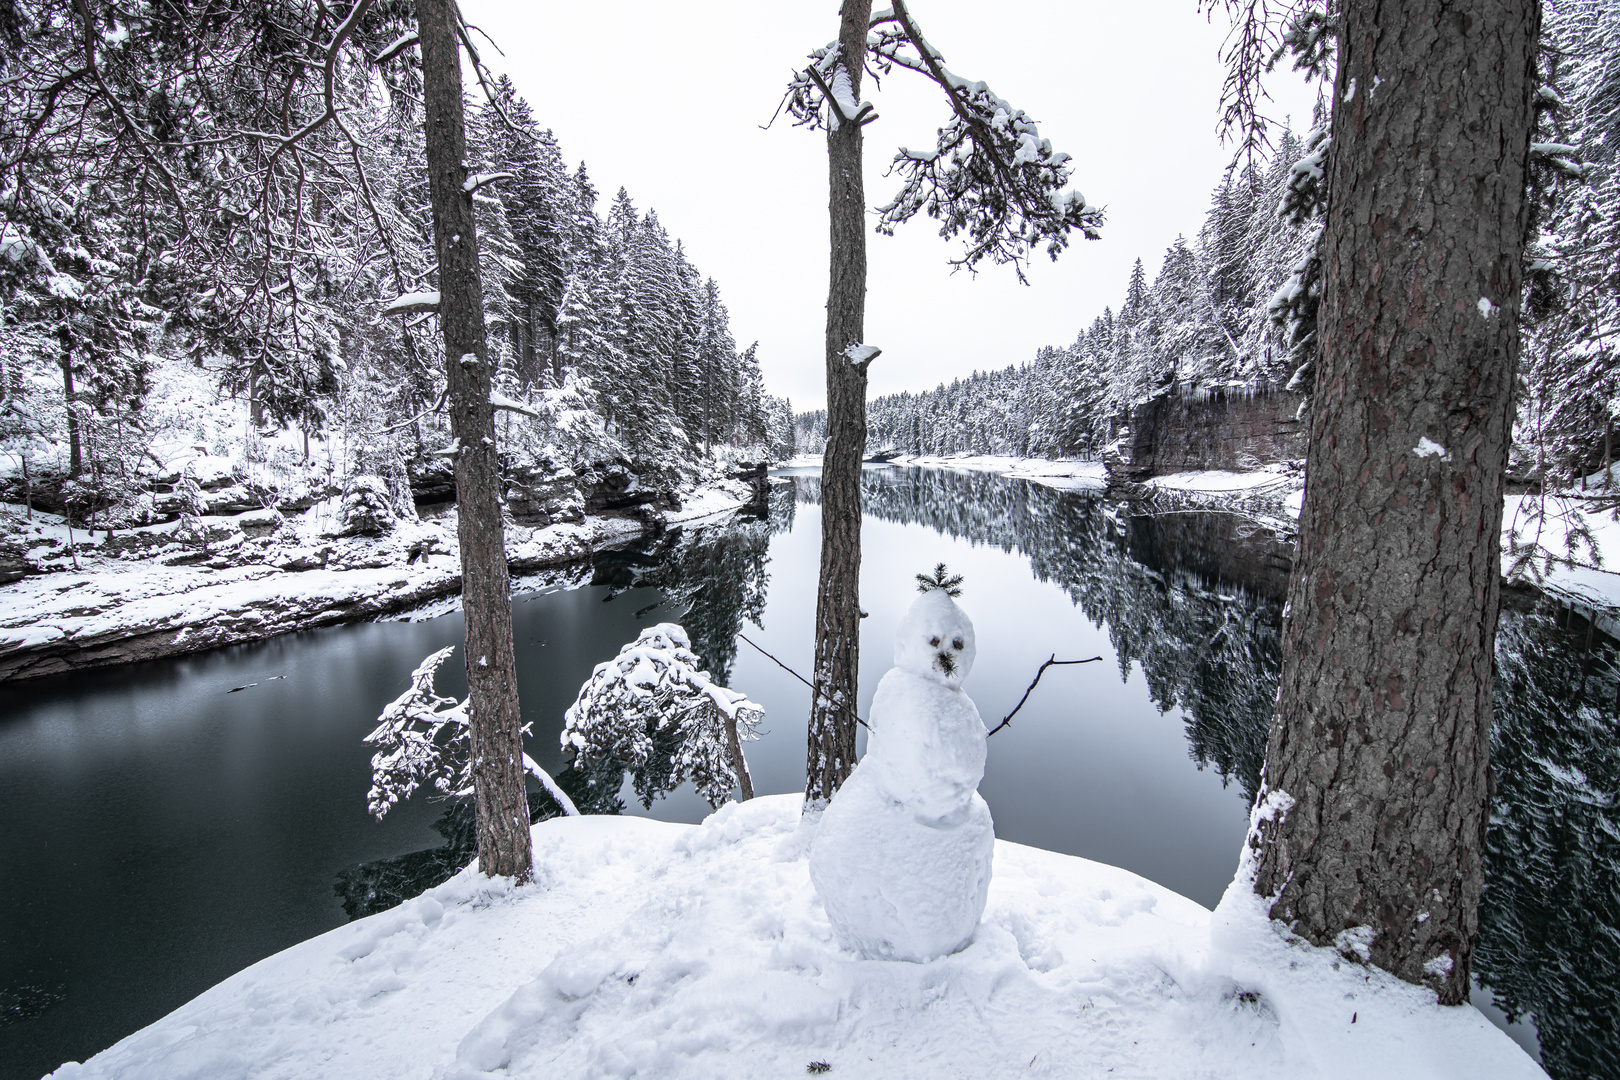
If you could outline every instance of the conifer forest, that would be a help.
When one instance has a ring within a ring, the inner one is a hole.
[[[1620,1076],[1620,438],[1620,0],[1161,0],[1083,8],[1050,0],[828,0],[796,5],[524,5],[511,0],[0,0],[0,1080],[394,1078],[1210,1076],[1236,1080],[1591,1080]]]
[[[279,486],[345,489],[370,476],[401,497],[447,472],[444,364],[432,317],[435,276],[409,5],[363,3],[342,23],[325,4],[108,7],[87,25],[71,3],[7,4],[0,14],[5,76],[0,107],[0,290],[7,498],[114,529],[174,517],[187,479],[167,463],[173,450],[196,442],[256,465],[256,498],[276,504]],[[787,440],[785,404],[764,393],[754,347],[733,340],[720,283],[700,272],[657,216],[622,189],[604,198],[503,77],[468,102],[469,180],[479,222],[484,302],[507,468],[538,462],[583,473],[621,461],[665,484],[708,461],[768,456],[767,439]],[[246,402],[253,420],[244,446],[210,445],[225,438],[185,403],[191,394]],[[319,45],[326,69],[311,68],[305,45]]]
[[[1319,104],[1313,124],[1276,133],[1269,148],[1242,159],[1210,194],[1208,214],[1196,236],[1178,239],[1156,262],[1142,252],[1116,301],[1066,344],[1053,344],[1025,361],[1000,367],[989,357],[983,370],[931,390],[877,397],[869,404],[870,446],[927,455],[974,454],[1096,458],[1118,435],[1133,407],[1161,395],[1263,394],[1287,389],[1310,395],[1320,282],[1321,187],[1327,154],[1325,105]],[[1537,93],[1531,161],[1531,224],[1524,329],[1510,471],[1516,478],[1562,486],[1608,469],[1620,456],[1613,421],[1620,379],[1615,333],[1620,321],[1620,272],[1613,257],[1620,235],[1620,22],[1608,4],[1576,0],[1545,8],[1538,59],[1542,80]],[[801,445],[815,450],[825,434],[825,416],[807,411],[796,418]]]

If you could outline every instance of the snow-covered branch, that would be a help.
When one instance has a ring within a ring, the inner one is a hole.
[[[436,671],[454,652],[453,645],[432,653],[411,673],[411,687],[385,708],[376,727],[363,741],[379,747],[372,759],[373,782],[368,797],[368,809],[381,820],[393,806],[427,784],[445,796],[461,796],[472,793],[470,742],[466,703],[434,692]],[[568,816],[579,815],[576,805],[547,772],[525,753],[523,760],[525,770],[536,778]],[[529,724],[521,730],[528,734]]]
[[[874,52],[880,65],[896,64],[925,74],[946,93],[955,117],[939,130],[935,147],[924,152],[901,148],[891,164],[904,181],[901,191],[880,209],[879,231],[888,234],[923,210],[941,223],[941,235],[947,238],[966,233],[967,249],[953,264],[973,270],[982,260],[1013,265],[1021,281],[1029,252],[1042,244],[1053,259],[1067,246],[1072,229],[1091,239],[1098,238],[1104,215],[1077,191],[1065,189],[1072,172],[1067,154],[1054,150],[1029,116],[993,93],[985,82],[965,79],[946,69],[943,57],[929,44],[901,0],[896,0],[892,13],[900,29],[885,28],[876,37]]]
[[[543,418],[543,414],[532,407],[509,397],[497,391],[492,390],[490,396],[490,403],[493,408],[516,412],[537,419]]]
[[[437,291],[421,291],[402,294],[391,301],[379,312],[383,316],[411,314],[421,312],[438,312],[441,301],[441,294]]]
[[[952,263],[973,270],[983,261],[1012,264],[1021,279],[1031,250],[1041,246],[1055,259],[1075,230],[1090,239],[1098,238],[1104,212],[1067,186],[1072,172],[1067,154],[1054,150],[1028,115],[994,94],[984,82],[965,79],[948,70],[940,53],[927,41],[902,1],[872,17],[866,57],[875,82],[898,66],[922,75],[941,87],[953,112],[951,121],[939,129],[935,147],[924,150],[900,149],[891,166],[902,177],[903,187],[889,203],[879,207],[878,231],[888,234],[922,210],[940,222],[944,238],[965,234],[966,251]],[[810,65],[790,81],[779,109],[785,109],[796,126],[831,127],[852,120],[865,124],[876,118],[869,103],[855,103],[838,42],[833,42],[809,54]]]
[[[463,185],[463,192],[470,194],[474,193],[484,186],[500,181],[514,179],[516,174],[504,171],[498,172],[470,174]]]

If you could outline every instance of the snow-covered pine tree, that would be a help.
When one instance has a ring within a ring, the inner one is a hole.
[[[689,779],[713,807],[722,804],[735,789],[744,800],[754,797],[742,744],[752,739],[765,713],[762,707],[716,682],[701,666],[685,630],[677,624],[663,623],[643,631],[612,660],[598,664],[565,715],[562,748],[575,754],[577,769],[588,770],[593,762],[611,760],[615,770],[631,770],[637,792],[649,807],[656,791],[668,791]]]

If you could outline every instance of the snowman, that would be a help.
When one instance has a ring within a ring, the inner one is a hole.
[[[893,666],[879,684],[871,708],[867,752],[821,816],[810,850],[809,872],[840,944],[867,957],[920,962],[957,951],[969,942],[985,909],[995,836],[990,811],[977,791],[986,758],[986,730],[974,703],[960,688],[976,656],[972,622],[953,600],[954,584],[939,567],[933,581],[919,574],[925,589],[902,620],[896,636]]]

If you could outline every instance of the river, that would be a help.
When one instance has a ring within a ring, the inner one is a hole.
[[[30,1078],[101,1049],[252,962],[423,886],[465,858],[466,818],[418,795],[379,823],[365,812],[369,749],[360,741],[424,655],[462,638],[455,612],[435,618],[356,624],[128,668],[0,686],[0,1079]],[[983,473],[882,467],[865,472],[861,712],[889,662],[893,630],[915,593],[914,575],[942,561],[966,577],[961,603],[977,623],[978,659],[966,687],[992,725],[1017,702],[1042,660],[1103,656],[1103,663],[1049,669],[1016,720],[992,740],[982,789],[1002,838],[1121,865],[1212,907],[1231,878],[1260,766],[1280,659],[1279,623],[1291,547],[1259,523],[1223,512],[1149,516],[1128,504]],[[1477,1000],[1560,1079],[1620,1075],[1620,813],[1617,809],[1620,644],[1570,610],[1517,591],[1503,605],[1495,760],[1497,780],[1477,966],[1485,985]],[[775,489],[768,517],[686,529],[598,559],[556,588],[521,594],[514,606],[523,716],[533,724],[530,752],[597,808],[695,822],[710,808],[688,788],[665,794],[656,775],[606,778],[587,790],[557,748],[563,712],[593,668],[654,621],[682,621],[710,669],[766,707],[765,736],[746,748],[758,792],[801,790],[808,691],[738,634],[791,665],[808,669],[819,535],[818,477],[808,472]],[[462,694],[458,660],[441,669],[440,692]],[[1491,1000],[1535,1022],[1510,1022]]]

